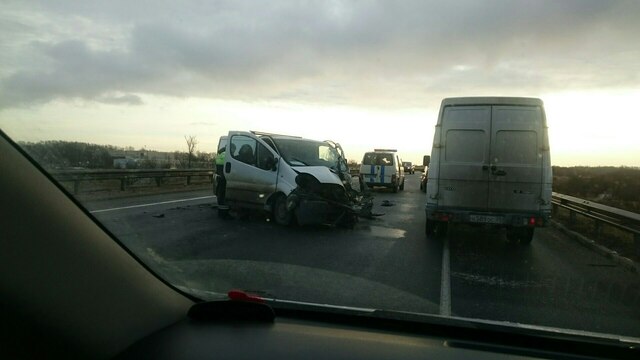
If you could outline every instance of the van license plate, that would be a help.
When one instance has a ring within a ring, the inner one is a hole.
[[[503,217],[499,216],[477,215],[470,215],[470,221],[472,222],[479,223],[500,224],[504,223],[504,221]]]

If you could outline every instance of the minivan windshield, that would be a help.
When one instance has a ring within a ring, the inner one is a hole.
[[[272,138],[278,150],[285,161],[293,166],[324,166],[336,169],[339,164],[340,157],[338,151],[332,146],[324,142],[303,139],[289,138]]]

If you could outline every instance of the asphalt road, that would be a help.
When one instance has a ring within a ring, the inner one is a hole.
[[[446,239],[427,238],[424,234],[424,194],[419,191],[419,174],[407,176],[405,190],[395,194],[385,191],[376,191],[374,212],[386,214],[373,220],[362,219],[353,229],[322,227],[284,227],[276,225],[260,214],[228,220],[218,220],[215,200],[210,191],[198,191],[99,201],[86,204],[87,208],[125,245],[162,276],[178,286],[221,293],[237,287],[278,298],[336,305],[439,314],[591,331],[640,337],[640,275],[625,270],[606,258],[587,249],[552,228],[537,229],[532,244],[526,246],[507,243],[504,232],[489,228],[460,226],[452,228]],[[383,200],[388,200],[392,206],[381,206]]]

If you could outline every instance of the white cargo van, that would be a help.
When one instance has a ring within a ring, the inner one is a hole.
[[[374,149],[374,151],[365,153],[360,169],[360,175],[362,182],[370,188],[376,186],[380,186],[390,188],[395,192],[404,189],[405,173],[403,163],[397,154],[397,150],[393,149]]]
[[[434,136],[427,180],[426,225],[427,234],[444,233],[448,223],[491,224],[507,228],[507,236],[510,241],[525,243],[531,242],[535,227],[546,226],[550,218],[551,210],[552,172],[546,119],[542,100],[533,98],[487,97],[469,97],[465,98],[447,98],[442,101]]]

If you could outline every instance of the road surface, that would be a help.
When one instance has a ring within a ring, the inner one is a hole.
[[[159,274],[178,286],[221,293],[233,288],[245,289],[278,298],[326,304],[449,315],[591,331],[640,337],[640,276],[585,248],[552,228],[537,229],[532,243],[527,246],[507,243],[504,232],[489,228],[460,226],[452,228],[446,239],[427,238],[424,233],[424,195],[419,189],[419,173],[407,176],[405,190],[396,194],[385,191],[375,191],[374,212],[386,214],[373,220],[362,219],[353,229],[323,227],[279,227],[261,214],[221,221],[216,215],[216,199],[208,190],[99,201],[87,203],[87,208],[127,247]],[[380,206],[387,199],[392,206]]]

